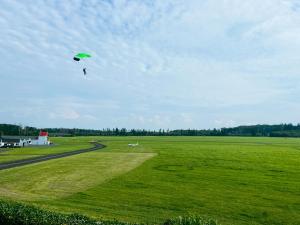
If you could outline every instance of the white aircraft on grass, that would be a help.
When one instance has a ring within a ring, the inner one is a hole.
[[[135,147],[139,145],[138,141],[136,144],[128,144],[129,147]]]

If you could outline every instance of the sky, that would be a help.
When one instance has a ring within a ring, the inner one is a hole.
[[[182,128],[202,129],[228,127],[253,124],[300,123],[300,0],[116,0],[71,0],[67,1],[55,0],[0,0],[0,123],[8,123],[39,127],[90,128],[94,129],[113,128],[177,129]],[[73,61],[73,56],[79,52],[88,52],[93,57],[80,62]],[[87,67],[87,77],[83,76],[83,67]]]

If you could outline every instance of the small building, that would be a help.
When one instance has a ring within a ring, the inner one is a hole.
[[[0,141],[0,148],[3,147],[4,147],[4,141],[3,143],[1,138]]]
[[[39,136],[35,139],[31,140],[31,145],[49,145],[50,143],[50,141],[48,139],[48,132],[42,131],[40,131]]]
[[[31,139],[30,137],[14,136],[1,136],[0,139],[0,147],[22,147],[30,145],[31,141]]]

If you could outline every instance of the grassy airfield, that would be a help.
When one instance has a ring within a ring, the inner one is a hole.
[[[0,198],[32,203],[55,211],[76,212],[98,218],[102,217],[108,219],[116,218],[123,221],[138,222],[159,222],[171,217],[189,214],[197,214],[216,219],[222,224],[300,224],[300,139],[270,138],[207,137],[206,137],[82,137],[78,138],[53,138],[52,141],[58,145],[47,148],[31,148],[17,149],[1,153],[7,156],[0,156],[0,162],[41,155],[73,150],[88,147],[91,140],[98,140],[108,147],[96,151],[21,167],[0,171]],[[126,144],[139,142],[139,146],[130,149]]]

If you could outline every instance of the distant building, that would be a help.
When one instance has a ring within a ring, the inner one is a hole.
[[[0,147],[23,147],[31,145],[49,145],[50,143],[50,141],[48,139],[48,132],[41,131],[38,137],[19,136],[0,136]]]
[[[50,141],[48,139],[48,132],[40,131],[40,133],[37,139],[35,139],[31,140],[31,145],[49,145],[50,143]]]
[[[0,139],[0,147],[23,147],[29,145],[31,141],[31,139],[30,137],[12,136],[1,136]]]

